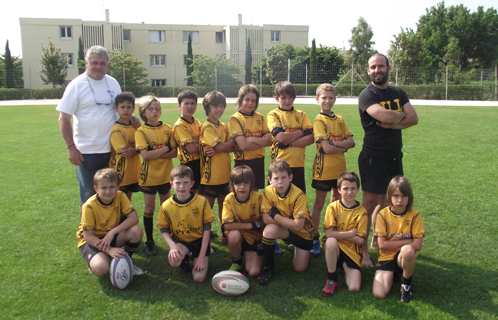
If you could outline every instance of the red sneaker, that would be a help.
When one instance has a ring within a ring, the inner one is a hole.
[[[335,292],[336,287],[338,286],[337,282],[336,282],[332,280],[327,280],[325,287],[322,290],[321,294],[325,297],[331,297]]]

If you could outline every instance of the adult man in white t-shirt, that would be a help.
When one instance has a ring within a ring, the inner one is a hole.
[[[106,74],[109,62],[109,55],[106,49],[100,46],[93,46],[86,51],[85,60],[86,71],[74,79],[69,83],[59,104],[56,109],[60,112],[59,119],[60,130],[67,147],[69,161],[75,166],[80,190],[80,207],[91,196],[95,193],[93,186],[93,178],[96,172],[100,169],[108,167],[111,149],[110,140],[111,130],[118,117],[114,108],[115,98],[121,91],[119,84],[114,78]]]

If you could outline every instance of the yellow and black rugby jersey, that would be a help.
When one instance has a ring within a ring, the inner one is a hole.
[[[171,127],[167,124],[160,122],[159,126],[150,126],[146,124],[137,129],[135,136],[136,146],[137,150],[157,150],[169,144],[174,148],[177,146],[173,138],[173,132]],[[158,186],[170,182],[170,174],[173,167],[172,159],[155,158],[155,159],[142,162],[140,171],[139,182],[139,186]]]
[[[313,180],[336,180],[342,173],[346,172],[346,163],[344,153],[332,154],[328,154],[320,153],[321,145],[321,140],[334,141],[343,141],[347,138],[353,136],[342,117],[338,115],[332,114],[332,116],[320,113],[315,119],[313,125],[313,132],[316,145],[317,151],[313,165]]]
[[[272,185],[267,186],[263,191],[261,210],[262,213],[269,213],[272,207],[276,207],[282,216],[292,219],[305,219],[305,223],[303,229],[295,234],[298,235],[304,239],[309,240],[313,240],[315,228],[311,220],[308,208],[307,206],[308,200],[305,194],[298,188],[291,183],[290,188],[285,197],[280,197],[275,189]]]
[[[114,169],[118,172],[120,180],[120,186],[127,186],[133,184],[138,183],[139,179],[139,174],[141,162],[138,154],[132,157],[128,158],[123,157],[121,153],[127,147],[135,148],[135,135],[136,129],[131,125],[127,125],[117,122],[116,121],[111,133],[111,155],[109,167]]]
[[[389,207],[386,207],[379,212],[377,216],[374,231],[374,236],[383,237],[388,241],[394,241],[398,240],[422,238],[425,237],[425,230],[422,218],[418,210],[413,208],[404,214],[400,215],[393,213]],[[378,261],[385,261],[392,260],[399,251],[385,252],[380,249],[378,249],[379,254]]]
[[[162,204],[159,210],[158,223],[157,225],[159,229],[169,229],[171,238],[176,241],[192,242],[202,238],[203,234],[203,225],[214,221],[211,208],[206,198],[195,193],[192,198],[184,204],[180,203],[175,200],[176,197],[171,197]]]
[[[191,154],[187,152],[184,148],[182,148],[185,144],[194,142],[192,140],[199,140],[201,124],[196,118],[192,118],[192,122],[185,121],[181,116],[174,125],[173,130],[174,139],[178,148],[178,157],[182,165],[192,161],[199,159],[200,157],[199,153],[195,154]]]
[[[269,132],[266,120],[262,114],[255,112],[251,115],[247,115],[240,112],[237,112],[231,116],[229,120],[229,128],[231,135],[234,139],[239,136],[250,137],[262,137]],[[233,155],[233,159],[236,161],[243,160],[250,160],[265,157],[265,152],[264,147],[259,148],[251,151],[242,151],[237,147]]]
[[[83,230],[93,230],[95,236],[102,238],[112,229],[119,224],[121,215],[127,215],[135,210],[125,193],[118,191],[113,202],[107,205],[101,203],[96,194],[90,197],[82,206],[81,221],[76,236],[78,240],[78,247],[80,247],[86,243],[83,234]]]
[[[290,110],[285,110],[277,108],[268,113],[267,117],[269,130],[273,133],[275,128],[282,128],[284,132],[293,132],[299,130],[304,130],[313,128],[305,112],[293,108]],[[300,167],[304,167],[305,151],[305,147],[290,147],[283,149],[279,149],[276,145],[276,140],[274,136],[272,136],[272,145],[270,150],[271,158],[274,159],[285,159],[292,168]]]
[[[218,153],[211,157],[207,156],[204,149],[204,146],[214,147],[220,143],[224,143],[228,142],[230,138],[227,125],[220,121],[219,124],[214,124],[206,119],[201,128],[200,143],[200,149],[201,159],[200,163],[201,177],[201,184],[206,185],[219,185],[228,183],[231,170],[231,161],[229,153]]]
[[[222,224],[233,223],[233,222],[240,223],[249,223],[261,221],[260,207],[261,209],[262,195],[258,192],[252,190],[248,198],[244,203],[239,202],[233,192],[228,194],[225,199],[223,204],[222,219]],[[248,244],[252,245],[256,239],[259,233],[257,231],[249,230],[240,230],[242,236]]]
[[[337,231],[349,231],[357,227],[357,237],[366,238],[367,232],[368,215],[366,209],[358,203],[354,208],[346,208],[339,199],[329,204],[327,208],[324,223],[324,229],[336,227]],[[338,241],[339,248],[346,254],[360,267],[362,266],[362,246],[344,239]],[[324,241],[327,239],[324,236]]]

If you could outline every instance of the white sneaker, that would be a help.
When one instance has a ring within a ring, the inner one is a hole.
[[[144,274],[143,270],[142,270],[138,267],[135,265],[133,265],[133,275],[136,276],[140,276]]]
[[[211,246],[210,249],[210,254],[214,254],[214,250]]]

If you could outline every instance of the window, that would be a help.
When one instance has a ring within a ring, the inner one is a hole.
[[[271,31],[271,42],[280,42],[280,31]]]
[[[183,41],[184,43],[188,43],[188,37],[189,33],[191,35],[191,39],[192,43],[199,43],[199,32],[195,31],[190,32],[186,31],[183,31]]]
[[[218,43],[224,43],[224,32],[216,32],[215,35],[215,42]]]
[[[187,63],[187,55],[183,55],[183,66],[186,67]],[[193,58],[194,60],[200,56],[198,55],[193,55]]]
[[[150,66],[153,67],[162,67],[166,66],[166,55],[150,55]]]
[[[152,79],[151,82],[151,86],[155,87],[162,86],[166,86],[166,79]]]
[[[165,42],[165,31],[149,31],[149,42]]]
[[[61,26],[60,29],[60,38],[63,39],[72,39],[72,27],[70,26]]]
[[[131,40],[131,30],[129,29],[124,29],[123,32],[123,41],[126,42],[130,42]]]
[[[66,58],[67,60],[67,64],[69,67],[73,67],[74,65],[74,55],[71,53],[61,53],[61,56]]]

